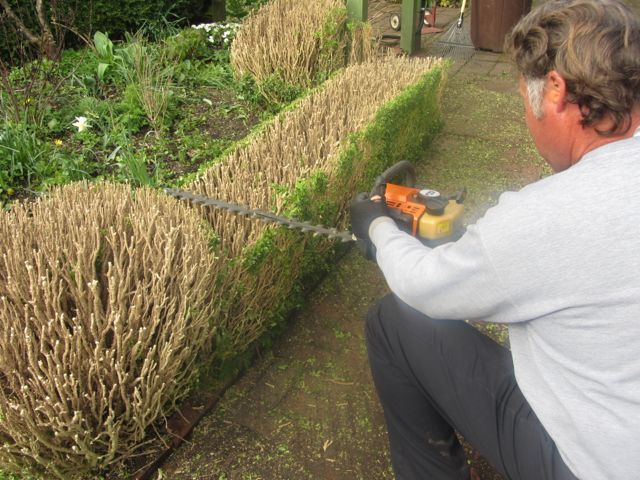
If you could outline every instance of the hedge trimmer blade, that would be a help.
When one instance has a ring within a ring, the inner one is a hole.
[[[165,188],[164,192],[180,200],[188,201],[193,204],[213,207],[226,210],[241,216],[256,218],[268,223],[274,223],[286,226],[291,229],[298,230],[305,232],[313,232],[314,236],[322,235],[332,239],[338,239],[344,242],[350,242],[356,240],[355,236],[350,232],[335,229],[296,220],[274,214],[257,209],[253,209],[197,194],[179,189],[171,188]]]

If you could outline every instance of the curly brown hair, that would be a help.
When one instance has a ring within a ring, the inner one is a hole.
[[[545,3],[520,20],[506,40],[507,47],[521,75],[526,79],[542,78],[552,70],[557,70],[566,82],[569,102],[577,104],[582,112],[582,125],[591,126],[608,117],[613,121],[612,129],[596,131],[603,135],[627,132],[630,128],[632,111],[640,102],[640,20],[622,0],[552,0]]]

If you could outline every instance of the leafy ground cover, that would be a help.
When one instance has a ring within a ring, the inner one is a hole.
[[[143,31],[127,36],[126,41],[115,44],[105,34],[97,33],[85,49],[64,51],[60,62],[38,60],[10,70],[4,66],[0,72],[0,106],[4,114],[0,128],[0,201],[4,207],[14,200],[39,194],[51,186],[82,179],[107,179],[139,185],[172,185],[205,164],[212,164],[233,143],[246,136],[253,126],[278,109],[280,105],[266,104],[248,80],[235,80],[229,64],[229,47],[237,28],[235,22],[180,29],[169,26],[163,32],[150,35]]]

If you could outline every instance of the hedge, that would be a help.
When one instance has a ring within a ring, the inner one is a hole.
[[[426,144],[440,128],[439,99],[446,64],[439,60],[384,59],[349,67],[282,114],[245,144],[240,146],[224,161],[212,167],[185,188],[206,195],[315,222],[347,228],[347,209],[351,198],[359,191],[369,191],[372,182],[384,169],[400,160],[418,160]],[[220,250],[229,269],[224,280],[225,290],[218,327],[216,355],[223,363],[243,354],[283,321],[301,300],[305,285],[324,271],[337,252],[334,242],[235,216],[221,210],[210,209],[202,211],[219,238]]]
[[[15,206],[11,212],[0,212],[0,321],[4,325],[0,339],[0,469],[20,472],[25,469],[48,478],[81,479],[94,477],[147,450],[178,402],[194,387],[200,369],[216,365],[220,375],[236,369],[259,342],[265,342],[286,325],[287,316],[303,301],[305,290],[329,268],[339,248],[336,242],[202,207],[191,208],[162,193],[100,183],[69,185],[34,203]],[[271,121],[184,188],[202,194],[344,229],[348,227],[347,209],[350,199],[359,191],[369,190],[373,179],[397,160],[419,160],[425,145],[440,129],[439,99],[446,67],[442,60],[388,58],[346,68]]]
[[[332,73],[348,65],[370,60],[376,55],[376,48],[372,38],[371,26],[367,23],[349,21],[345,3],[341,0],[316,0],[312,2],[301,2],[297,0],[272,0],[244,20],[231,47],[231,63],[236,77],[240,78],[247,75],[252,77],[261,93],[270,101],[279,102],[286,90],[304,90],[321,83]]]
[[[149,428],[163,428],[158,422],[171,413],[193,386],[198,374],[196,358],[210,346],[214,305],[212,301],[217,262],[210,248],[210,233],[195,213],[159,192],[144,189],[134,192],[127,186],[103,183],[94,185],[74,184],[55,190],[48,198],[14,206],[11,212],[0,211],[0,379],[0,470],[19,473],[25,471],[48,478],[71,479],[96,478],[99,473],[149,449]]]

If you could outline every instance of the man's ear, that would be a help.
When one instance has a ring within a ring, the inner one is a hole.
[[[548,99],[556,106],[558,112],[562,111],[566,106],[567,86],[565,80],[560,73],[555,70],[551,70],[547,75],[546,89],[545,89],[548,95]]]

